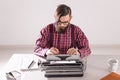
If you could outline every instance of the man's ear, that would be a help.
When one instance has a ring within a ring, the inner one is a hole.
[[[71,21],[72,17],[71,15],[69,21]]]
[[[59,19],[58,15],[57,17],[57,12],[55,12],[54,15],[55,21],[58,21]]]
[[[56,18],[55,12],[54,14],[54,18]]]
[[[54,13],[54,18],[56,21],[56,15]]]
[[[72,17],[71,15],[70,18],[70,22],[72,18]]]

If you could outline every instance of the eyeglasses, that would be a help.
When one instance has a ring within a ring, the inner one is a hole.
[[[69,21],[65,21],[65,22],[58,21],[57,24],[58,25],[64,24],[62,25],[67,26],[69,23]]]

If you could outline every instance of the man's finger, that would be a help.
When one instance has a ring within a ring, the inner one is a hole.
[[[54,54],[57,52],[53,50],[50,50],[50,52],[52,52]]]
[[[59,52],[59,51],[56,47],[55,50],[58,54]]]
[[[50,49],[56,54],[57,53],[58,55],[59,51],[57,48],[53,47]]]
[[[71,48],[67,51],[68,52],[66,53],[71,55],[75,53],[76,51],[76,49],[75,48]]]
[[[66,53],[71,54],[71,49],[73,48],[68,49],[68,52]]]

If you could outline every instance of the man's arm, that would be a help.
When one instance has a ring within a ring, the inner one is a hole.
[[[89,45],[88,39],[87,38],[83,32],[79,29],[78,29],[76,38],[77,40],[77,45],[78,51],[80,54],[81,58],[88,56],[91,52]]]
[[[47,43],[48,37],[48,30],[49,29],[45,28],[41,30],[40,33],[40,34],[37,40],[36,40],[34,52],[36,53],[34,54],[41,57],[45,57],[45,53],[49,50]]]

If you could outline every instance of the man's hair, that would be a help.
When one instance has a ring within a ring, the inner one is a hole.
[[[64,4],[61,4],[57,7],[56,12],[57,10],[57,14],[59,17],[69,15],[67,14],[71,15],[71,8],[68,6]]]

